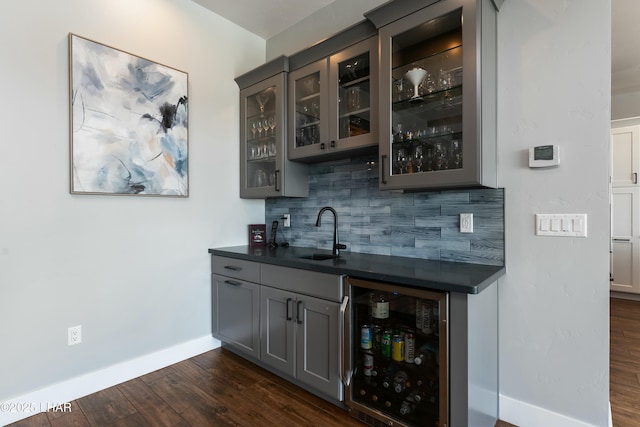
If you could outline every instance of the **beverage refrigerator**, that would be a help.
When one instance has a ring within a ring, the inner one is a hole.
[[[342,374],[345,387],[345,403],[352,416],[372,426],[400,426],[447,427],[449,416],[448,357],[448,293],[348,277],[346,281],[349,307],[343,319],[344,343]]]

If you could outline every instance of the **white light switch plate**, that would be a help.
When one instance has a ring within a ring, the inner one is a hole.
[[[587,237],[587,214],[535,214],[536,222],[536,235],[541,236],[574,237]]]

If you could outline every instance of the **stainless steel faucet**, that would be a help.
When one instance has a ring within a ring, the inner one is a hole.
[[[332,251],[334,256],[340,256],[340,249],[346,249],[346,245],[339,243],[338,238],[338,221],[337,212],[331,207],[324,207],[319,211],[316,223],[316,227],[321,227],[321,219],[322,215],[325,211],[329,211],[333,213],[334,219],[333,240]]]

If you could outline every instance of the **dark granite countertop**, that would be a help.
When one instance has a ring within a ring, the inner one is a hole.
[[[504,266],[496,266],[432,260],[404,257],[345,252],[337,259],[319,260],[304,259],[300,257],[319,253],[330,254],[330,252],[311,248],[287,247],[268,248],[264,247],[235,246],[209,249],[209,253],[215,255],[319,272],[343,275],[365,279],[387,282],[412,287],[470,294],[477,294],[492,284],[500,277],[504,275],[506,270]]]

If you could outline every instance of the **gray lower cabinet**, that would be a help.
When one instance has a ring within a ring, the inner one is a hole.
[[[212,292],[213,311],[212,322],[213,335],[228,345],[254,359],[260,359],[260,336],[259,329],[260,285],[234,278],[217,275],[213,275],[212,283],[213,287]]]
[[[343,401],[344,391],[340,375],[341,334],[339,329],[340,303],[344,295],[342,276],[278,266],[218,256],[213,256],[212,261],[212,333],[230,349],[289,379],[310,391],[332,401]]]
[[[339,374],[339,332],[338,319],[340,307],[338,303],[262,285],[261,291],[262,311],[261,310],[262,342],[261,361],[265,364],[295,378],[299,381],[328,396],[337,400],[342,400],[342,386]]]

